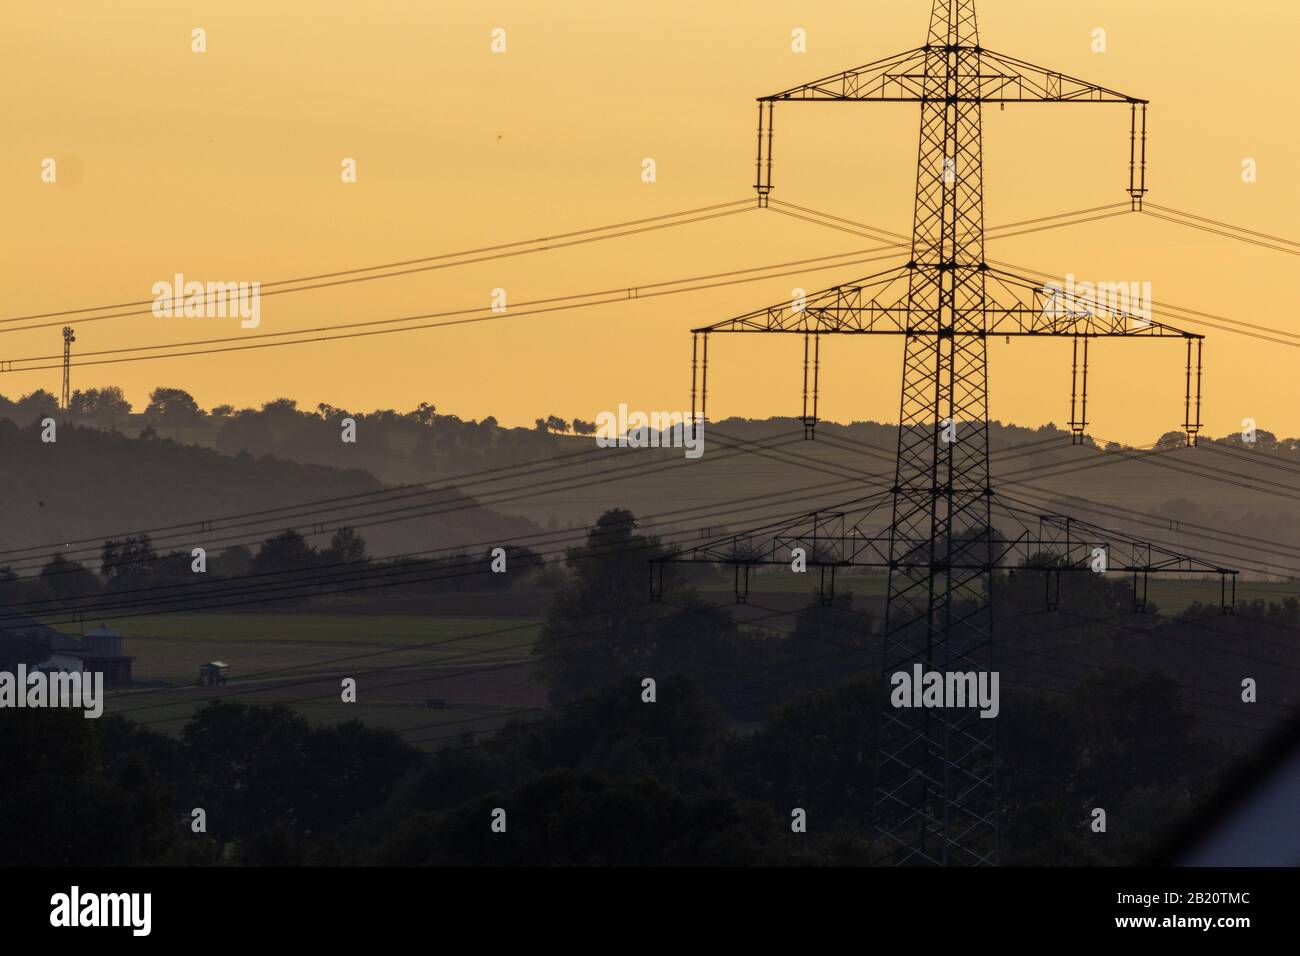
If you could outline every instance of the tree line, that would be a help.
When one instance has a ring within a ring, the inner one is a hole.
[[[372,559],[362,536],[351,526],[336,528],[326,546],[317,546],[292,528],[264,540],[254,551],[242,545],[230,546],[208,558],[190,549],[158,550],[148,534],[104,541],[97,567],[56,553],[34,575],[22,577],[9,567],[0,567],[0,603],[8,614],[27,619],[66,615],[85,608],[110,618],[114,611],[164,606],[179,610],[202,607],[209,593],[224,582],[241,581],[259,600],[259,606],[310,603],[359,580],[373,596],[385,596],[499,589],[527,583],[546,564],[541,556],[528,547],[510,544],[502,547],[510,574],[491,574],[492,549],[478,555],[463,551],[431,558],[407,557]],[[7,633],[5,617],[0,616],[0,669],[21,660],[30,664],[44,659],[50,648]],[[260,586],[274,599],[267,601],[256,591]],[[277,588],[285,595],[275,601]]]

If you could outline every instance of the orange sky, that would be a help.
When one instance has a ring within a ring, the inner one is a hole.
[[[342,0],[133,0],[132,4],[8,1],[0,14],[0,173],[2,317],[149,298],[152,283],[172,277],[261,282],[490,245],[753,196],[754,98],[923,43],[927,0],[614,4],[585,0],[359,4]],[[364,410],[434,402],[444,411],[526,425],[541,413],[590,419],[606,408],[688,408],[690,328],[877,270],[870,266],[617,305],[341,342],[72,370],[74,388],[119,383],[139,407],[155,384],[186,386],[202,404],[256,405],[280,396]],[[1295,3],[985,0],[980,6],[982,42],[991,48],[1151,100],[1150,201],[1298,239],[1297,136],[1281,99],[1296,87]],[[516,301],[663,281],[863,248],[871,243],[757,209],[723,220],[528,257],[262,300],[262,332],[483,306],[498,286]],[[987,255],[1065,277],[1151,282],[1155,299],[1300,333],[1289,284],[1291,257],[1137,215],[990,243]],[[774,197],[906,233],[911,227],[917,107],[853,104],[778,107]],[[986,213],[991,225],[1124,200],[1128,112],[1122,107],[1032,105],[985,111]],[[1179,343],[1101,343],[1093,348],[1091,431],[1100,438],[1146,443],[1182,422],[1182,351]],[[1245,416],[1282,435],[1300,435],[1294,349],[1211,330],[1206,344],[1205,419],[1210,435],[1236,430]],[[802,347],[796,337],[716,338],[710,375],[710,417],[798,414]],[[992,417],[1033,425],[1069,418],[1069,343],[997,342],[991,349]],[[840,421],[896,418],[901,341],[833,339],[825,350],[823,416]],[[140,317],[74,324],[81,350],[240,334],[238,320]],[[0,358],[56,353],[58,328],[0,334]],[[0,393],[58,390],[58,370],[0,374]],[[1241,183],[1242,158],[1258,160],[1259,182]],[[342,158],[357,159],[358,183],[340,182]],[[507,53],[490,52],[490,30],[507,29]],[[58,182],[41,183],[42,158],[57,159]],[[208,53],[191,53],[192,28],[206,29]],[[790,52],[793,28],[807,30],[808,53]],[[656,159],[658,182],[641,182],[642,158]],[[1107,53],[1090,51],[1095,27],[1107,29]]]

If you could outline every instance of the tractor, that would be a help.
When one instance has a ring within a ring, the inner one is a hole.
[[[206,686],[223,685],[227,683],[227,674],[228,664],[218,661],[201,664],[199,668],[198,686]]]

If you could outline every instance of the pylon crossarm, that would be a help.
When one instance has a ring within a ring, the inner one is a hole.
[[[880,533],[863,529],[867,519],[891,505],[893,492],[887,490],[847,502],[832,509],[825,509],[733,534],[714,538],[693,547],[680,547],[650,561],[654,565],[695,562],[754,565],[791,563],[793,548],[802,548],[809,566],[852,565],[858,562],[854,555],[872,546]]]
[[[917,48],[759,98],[762,103],[791,102],[928,102],[935,99],[926,82],[927,53],[935,50],[960,54],[972,67],[955,102],[1006,103],[1111,103],[1144,104],[1148,101],[975,45],[960,44],[953,46]]]
[[[984,302],[980,310],[968,310],[967,318],[982,317],[964,329],[945,331],[949,335],[1132,337],[1198,339],[1202,336],[1152,319],[1152,304],[1142,288],[1133,283],[1106,283],[1040,282],[1005,271],[988,267],[977,270],[985,279]],[[693,334],[753,332],[803,334],[844,334],[935,335],[936,329],[916,326],[907,280],[917,266],[906,265],[834,286],[693,330]]]
[[[1146,105],[1149,101],[1120,92],[985,48],[980,49],[979,101],[995,103],[1121,103]]]
[[[905,321],[907,294],[908,266],[893,267],[885,271],[813,292],[797,300],[793,299],[749,312],[711,325],[694,329],[692,333],[766,331],[812,333],[873,331],[878,325],[883,330]]]
[[[1043,282],[989,267],[986,271],[986,330],[991,335],[1041,335],[1107,337],[1202,338],[1196,334],[1152,319],[1153,308],[1145,287],[1126,282],[1076,283],[1071,279],[1054,282]]]
[[[1153,573],[1237,575],[1237,571],[1178,551],[1162,542],[1140,539],[1125,533],[1074,518],[1038,512],[1009,503],[1005,496],[997,495],[991,514],[993,519],[1004,525],[1011,522],[1025,529],[1037,528],[1037,533],[1026,533],[1014,540],[1022,542],[1023,560],[1040,569],[1047,567],[1041,554],[1051,554],[1061,570],[1093,570],[1097,549],[1104,549],[1107,569],[1118,571],[1135,571]],[[1023,548],[1038,549],[1039,554]]]
[[[922,92],[926,51],[924,47],[918,47],[892,56],[815,80],[768,96],[760,97],[758,102],[807,101],[869,101],[888,102],[892,101],[915,102]]]
[[[926,559],[890,559],[888,549],[891,540],[887,529],[864,539],[851,536],[823,541],[821,549],[808,551],[804,567],[820,567],[941,570],[982,572],[1031,570],[1060,572],[1125,573],[1199,575],[1235,575],[1240,572],[1215,566],[1188,555],[1165,554],[1155,563],[1145,563],[1125,548],[1125,543],[1101,538],[1074,543],[1067,554],[1052,554],[1049,541],[1029,539],[1008,540],[993,538],[987,540],[990,560],[964,560],[937,562]],[[792,566],[791,548],[807,546],[808,541],[797,536],[782,541],[773,537],[747,546],[738,539],[733,550],[722,547],[694,549],[654,559],[656,565],[675,563],[702,563],[732,566]],[[894,537],[895,546],[920,552],[929,547],[929,539]],[[1093,565],[1100,552],[1110,556],[1103,569]]]
[[[1100,566],[1110,571],[1152,574],[1205,574],[1234,575],[1238,572],[1178,551],[1163,543],[1140,539],[1123,532],[1055,514],[1036,512],[997,498],[991,514],[995,527],[954,542],[952,569],[1005,570],[1097,571]],[[790,565],[796,548],[802,549],[806,566],[867,567],[926,567],[933,563],[930,537],[901,535],[870,520],[891,501],[892,490],[793,518],[721,537],[653,559],[653,564],[701,562],[736,565]],[[1018,528],[1020,533],[1008,534],[996,526]],[[1097,565],[1099,555],[1105,555],[1105,565]]]

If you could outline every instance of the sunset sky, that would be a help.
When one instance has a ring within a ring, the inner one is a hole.
[[[924,43],[928,0],[612,4],[595,0],[353,3],[342,0],[133,0],[128,4],[7,0],[0,15],[0,206],[6,227],[0,240],[1,319],[147,299],[155,282],[173,277],[262,283],[511,242],[753,197],[755,98]],[[362,410],[434,403],[444,412],[520,425],[546,414],[593,419],[601,410],[689,408],[690,329],[878,270],[870,265],[639,301],[345,341],[72,369],[74,388],[119,384],[139,408],[154,385],[187,387],[203,405],[257,405],[280,396]],[[1300,240],[1300,143],[1288,99],[1296,85],[1297,5],[1289,0],[1228,4],[1218,0],[983,0],[979,12],[984,46],[1150,100],[1150,202]],[[875,243],[756,209],[722,219],[557,251],[263,299],[261,328],[242,333],[237,319],[42,319],[48,329],[12,331],[30,322],[0,322],[0,359],[57,354],[62,321],[75,326],[78,351],[202,339],[483,307],[497,287],[513,302],[627,287],[867,248]],[[989,243],[988,256],[1065,278],[1151,282],[1155,299],[1299,335],[1290,255],[1132,215]],[[919,109],[913,105],[788,105],[777,107],[774,197],[902,233],[911,229]],[[985,109],[986,219],[990,226],[1126,200],[1128,110],[1117,105],[1027,105]],[[1094,345],[1089,413],[1095,438],[1145,444],[1182,423],[1183,351],[1180,342],[1105,342]],[[1204,418],[1211,436],[1238,430],[1246,416],[1282,436],[1300,435],[1296,348],[1206,329]],[[793,336],[715,338],[710,375],[710,417],[796,415],[800,405],[802,343]],[[991,344],[991,417],[1028,426],[1068,420],[1070,342]],[[824,350],[822,415],[836,421],[896,419],[902,342],[899,338],[832,339]],[[0,392],[12,399],[41,386],[58,393],[59,370],[0,373]],[[1258,161],[1258,183],[1241,182],[1245,157]],[[341,161],[356,159],[358,182],[341,182]],[[191,52],[192,29],[206,30],[207,53]],[[506,53],[491,52],[492,29],[506,29]],[[807,53],[791,52],[793,29],[807,31]],[[57,160],[57,182],[41,182],[44,158]],[[1107,30],[1107,52],[1092,52],[1093,29]],[[645,157],[657,161],[657,182],[640,180]]]

